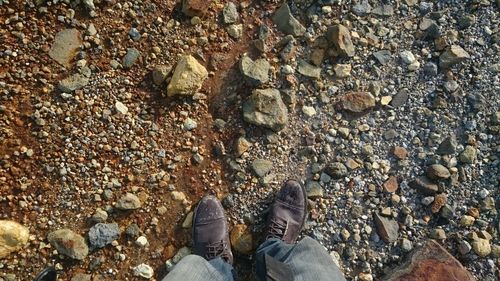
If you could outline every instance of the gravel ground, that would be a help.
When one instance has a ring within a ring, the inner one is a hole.
[[[379,280],[409,252],[430,237],[437,240],[479,280],[497,280],[499,273],[500,255],[498,201],[500,106],[500,33],[499,1],[383,1],[289,1],[289,10],[279,1],[242,1],[231,7],[226,0],[199,5],[200,1],[10,1],[0,0],[0,220],[17,222],[29,229],[29,236],[16,252],[0,258],[0,280],[30,280],[46,265],[55,265],[64,281],[90,274],[94,280],[138,280],[142,277],[159,279],[189,246],[190,210],[203,194],[215,194],[221,198],[229,216],[241,280],[251,280],[252,251],[261,239],[266,210],[285,179],[296,178],[308,188],[309,216],[303,235],[313,236],[329,250],[349,280]],[[189,54],[202,65],[193,65],[179,81],[181,56]],[[174,84],[190,79],[197,85],[185,83],[189,89],[172,95]],[[69,249],[56,243],[61,235],[81,246]],[[255,89],[272,89],[281,91],[272,100]],[[264,119],[254,117],[264,111]]]

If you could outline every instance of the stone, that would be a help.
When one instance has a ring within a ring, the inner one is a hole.
[[[350,112],[357,113],[362,113],[374,107],[375,105],[375,98],[368,92],[352,92],[348,93],[341,97],[340,102],[341,107],[345,110]]]
[[[472,249],[472,247],[467,241],[463,240],[459,242],[458,246],[458,250],[461,255],[465,255],[469,253]]]
[[[426,174],[429,179],[436,180],[443,180],[448,179],[451,175],[448,169],[444,166],[440,164],[435,164],[428,166],[426,170]]]
[[[335,179],[338,179],[347,176],[348,172],[348,170],[346,166],[343,163],[339,162],[334,162],[329,164],[325,167],[324,172],[330,176]]]
[[[247,55],[243,55],[240,61],[239,66],[240,71],[249,83],[256,86],[264,84],[269,81],[269,74],[271,66],[267,60],[263,59],[258,59],[254,61],[249,57]]]
[[[459,160],[463,163],[469,164],[473,164],[476,160],[477,156],[477,152],[475,148],[473,146],[467,145],[464,149],[460,154],[459,156]]]
[[[204,80],[208,77],[208,73],[205,67],[198,62],[193,56],[189,55],[183,55],[179,60],[173,74],[170,82],[167,87],[167,96],[185,95],[192,96],[200,89],[202,85]]]
[[[133,268],[133,272],[134,276],[141,277],[146,279],[150,279],[154,276],[154,272],[153,268],[146,264],[143,263]]]
[[[117,223],[99,223],[90,228],[88,235],[88,239],[91,249],[102,248],[109,244],[110,244],[120,236],[120,230]]]
[[[489,240],[480,238],[478,238],[471,242],[472,248],[477,255],[481,257],[485,257],[489,255],[491,252],[491,246]]]
[[[410,252],[413,248],[412,242],[409,240],[405,238],[404,237],[401,241],[401,247],[404,252]]]
[[[108,213],[102,209],[101,208],[97,208],[93,215],[90,218],[91,223],[100,223],[105,222],[108,218]]]
[[[180,191],[172,191],[171,194],[172,199],[176,201],[183,201],[187,200],[185,193],[184,193]]]
[[[226,30],[227,30],[228,34],[234,39],[238,39],[242,37],[243,33],[243,24],[233,24],[229,26],[228,26]]]
[[[440,155],[450,155],[455,153],[456,152],[456,148],[458,144],[454,136],[449,136],[442,141],[438,147],[436,153]]]
[[[257,176],[262,178],[270,172],[273,166],[272,162],[268,160],[264,159],[255,159],[252,163],[252,168],[254,172]]]
[[[116,102],[115,103],[115,108],[117,111],[118,112],[122,114],[126,114],[128,111],[128,109],[122,102],[118,101]]]
[[[299,37],[304,34],[306,30],[304,26],[292,15],[290,8],[287,3],[284,3],[275,13],[273,17],[273,23],[277,26],[279,30],[285,34],[289,35],[293,35],[295,37]]]
[[[126,229],[126,231],[125,232],[128,237],[132,238],[136,238],[140,233],[140,229],[138,225],[136,224],[130,224]]]
[[[398,222],[393,219],[389,219],[391,218],[384,217],[377,213],[375,213],[374,216],[374,220],[378,235],[387,243],[392,243],[396,241],[397,241],[398,237],[399,227]]]
[[[435,196],[431,206],[431,212],[434,214],[439,213],[442,207],[446,205],[447,201],[447,195],[443,193],[439,194],[438,194]]]
[[[132,27],[129,31],[128,35],[129,35],[131,39],[135,41],[139,41],[141,39],[141,35],[139,31],[136,28]]]
[[[393,176],[391,176],[384,182],[383,186],[385,191],[391,193],[393,193],[397,191],[399,187],[397,177]]]
[[[427,76],[431,76],[432,77],[437,75],[438,73],[438,68],[436,64],[432,62],[428,62],[424,65],[424,69],[423,67],[424,72]]]
[[[79,49],[81,44],[81,37],[80,32],[76,29],[64,29],[56,34],[53,45],[49,51],[49,56],[64,67],[69,68],[71,67],[71,64]]]
[[[127,51],[126,55],[124,56],[122,60],[122,64],[125,69],[129,69],[130,68],[135,64],[138,59],[140,55],[140,52],[135,48],[128,48]]]
[[[351,10],[355,15],[360,16],[364,16],[370,14],[372,8],[368,1],[369,0],[362,0],[353,6]]]
[[[315,115],[316,115],[316,111],[314,107],[310,106],[303,106],[302,109],[302,111],[306,116],[311,117]]]
[[[145,236],[141,236],[136,239],[135,244],[140,247],[144,247],[148,245],[148,241],[146,237]]]
[[[152,71],[152,79],[154,84],[158,86],[162,84],[164,84],[163,83],[172,70],[172,67],[170,66],[166,66],[162,65],[160,66],[156,66]]]
[[[468,59],[470,59],[470,55],[461,47],[457,45],[452,45],[440,55],[439,60],[439,66],[444,69],[450,68],[452,66],[463,62]]]
[[[69,229],[59,229],[48,234],[47,239],[52,246],[57,250],[59,254],[62,254],[76,260],[84,260],[87,256],[89,252],[89,249],[83,237]]]
[[[127,193],[119,199],[116,204],[115,207],[120,210],[132,210],[139,209],[142,205],[138,197],[135,195],[131,193]]]
[[[408,184],[412,187],[416,189],[420,194],[425,195],[435,195],[438,191],[438,186],[434,183],[430,181],[427,177],[423,176],[417,178]]]
[[[430,234],[431,238],[438,240],[442,240],[446,239],[446,234],[444,230],[440,228],[436,228],[438,229],[433,229]]]
[[[240,156],[248,150],[252,145],[247,139],[243,137],[239,137],[236,141],[235,147],[236,155],[237,156],[239,157]]]
[[[411,51],[402,51],[399,55],[402,61],[406,64],[410,64],[414,63],[416,59],[415,58]]]
[[[224,23],[228,24],[232,24],[238,22],[239,20],[239,16],[236,5],[232,2],[228,2],[224,7],[222,12],[223,14],[223,19]]]
[[[321,75],[321,68],[319,67],[314,66],[308,63],[304,60],[299,60],[298,62],[297,71],[301,74],[307,77],[319,79]]]
[[[29,238],[29,229],[26,227],[14,221],[6,220],[0,220],[0,260],[6,257],[10,254],[19,250],[25,246],[28,242]]]
[[[374,52],[373,55],[378,62],[383,65],[385,65],[389,63],[392,57],[392,55],[390,51],[388,50],[379,50],[381,51]]]
[[[202,16],[208,9],[210,5],[209,5],[211,1],[207,2],[206,0],[182,0],[182,12],[186,15],[190,17],[198,16]]]
[[[437,242],[433,240],[428,240],[420,247],[411,252],[406,260],[399,266],[392,270],[380,280],[385,281],[437,281],[447,280],[466,281],[474,281],[476,280],[460,263]]]
[[[408,151],[403,147],[397,146],[395,146],[392,151],[392,153],[397,159],[402,160],[407,159],[408,155]]]
[[[399,91],[395,96],[394,94],[392,101],[391,100],[391,105],[394,107],[399,107],[405,104],[408,99],[408,92],[406,91]]]
[[[70,93],[76,90],[82,89],[84,87],[90,82],[89,78],[81,74],[74,74],[58,82],[58,88],[61,92],[66,93]]]
[[[388,17],[393,15],[394,13],[394,9],[392,5],[386,4],[382,4],[372,9],[371,13],[375,15],[380,16]]]
[[[231,231],[230,236],[231,245],[237,252],[248,255],[252,253],[254,246],[252,234],[249,227],[245,224],[239,224],[235,225]]]
[[[190,212],[186,215],[185,219],[182,224],[182,228],[188,229],[192,227],[192,225],[194,213],[192,210],[191,212]]]
[[[424,18],[420,21],[419,28],[424,34],[423,39],[432,40],[433,40],[441,36],[441,33],[439,25],[433,20],[428,18]]]
[[[259,126],[265,127],[275,131],[279,131],[283,129],[288,122],[288,110],[286,106],[283,102],[279,91],[275,89],[256,89],[248,99],[243,103],[243,117],[246,122]]]
[[[339,24],[329,27],[326,33],[326,37],[329,44],[333,49],[334,54],[337,56],[345,56],[350,57],[354,56],[355,50],[354,44],[352,42],[350,33],[346,26]]]
[[[471,216],[466,215],[462,216],[462,217],[460,221],[460,224],[463,226],[470,226],[474,224],[475,220],[475,218]]]
[[[351,64],[336,64],[334,68],[335,74],[337,78],[345,78],[350,76],[351,68],[352,70]]]
[[[306,193],[308,198],[312,199],[321,198],[323,197],[323,189],[319,183],[320,182],[314,181],[308,181],[305,187]]]
[[[191,131],[197,128],[197,126],[198,126],[196,121],[190,118],[186,118],[184,122],[183,123],[183,129],[187,131]]]
[[[89,274],[77,273],[74,275],[73,276],[70,281],[91,281],[91,275]]]

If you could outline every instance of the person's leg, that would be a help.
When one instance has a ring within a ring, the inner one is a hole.
[[[278,276],[277,280],[282,280],[305,281],[344,281],[346,280],[342,273],[323,246],[310,237],[306,237],[296,244],[288,244],[278,239],[270,239],[265,241],[257,250],[256,267],[257,278],[259,281],[264,280],[270,275]],[[287,278],[286,275],[291,275],[291,278]]]
[[[233,268],[230,263],[225,262],[220,258],[216,258],[209,261],[198,255],[188,255],[181,260],[166,277],[161,280],[164,281],[177,281],[181,280],[186,281],[233,281],[233,273],[232,275]]]

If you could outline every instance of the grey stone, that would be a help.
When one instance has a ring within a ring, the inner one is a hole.
[[[223,9],[223,19],[224,23],[229,24],[231,24],[239,21],[239,16],[236,5],[232,2],[230,2],[226,4]]]
[[[377,60],[380,64],[385,65],[391,60],[392,56],[391,52],[388,50],[383,50],[375,52],[374,51],[373,55]]]
[[[257,176],[262,178],[263,177],[271,171],[273,165],[271,161],[264,159],[255,159],[252,163],[252,168],[254,172]]]
[[[436,64],[432,62],[427,62],[424,66],[423,71],[424,69],[424,73],[428,76],[436,76],[438,73],[438,68]]]
[[[283,129],[288,122],[288,110],[281,98],[279,91],[275,89],[256,89],[249,98],[243,105],[243,116],[245,121],[252,124],[270,129],[274,131],[279,131]]]
[[[154,84],[159,86],[160,85],[164,82],[169,74],[172,70],[172,67],[170,66],[156,66],[152,71],[152,76],[153,82]]]
[[[90,228],[88,235],[90,245],[92,249],[101,248],[105,247],[106,245],[110,244],[120,236],[120,230],[118,224],[114,223],[99,223]]]
[[[228,25],[227,29],[226,29],[228,33],[232,38],[237,39],[241,38],[243,34],[243,24],[233,24],[229,26]]]
[[[339,162],[334,162],[329,164],[325,167],[325,168],[324,172],[330,176],[335,179],[341,178],[347,176],[348,172],[348,170],[346,166],[343,163]]]
[[[428,18],[423,18],[420,23],[419,26],[420,30],[425,32],[423,33],[425,33],[424,39],[428,39],[430,40],[438,38],[441,34],[440,28],[438,24],[433,20]]]
[[[451,175],[449,171],[445,166],[438,164],[433,164],[428,167],[426,173],[427,177],[434,180],[439,180],[448,179],[450,176]]]
[[[351,10],[356,15],[360,16],[364,16],[371,13],[372,8],[370,4],[369,4],[368,0],[361,0],[359,3],[354,5]]]
[[[139,41],[141,39],[141,35],[139,31],[136,28],[132,27],[129,31],[128,35],[129,35],[131,39],[135,41]]]
[[[122,62],[123,67],[127,69],[132,67],[136,62],[140,55],[140,52],[135,48],[128,48],[127,51],[126,55],[123,57]]]
[[[70,281],[90,281],[91,279],[91,275],[89,274],[77,273],[74,275],[73,276]]]
[[[450,136],[446,138],[440,143],[440,144],[436,152],[437,154],[442,155],[448,155],[453,154],[456,152],[456,148],[458,144],[456,140],[455,136]]]
[[[408,91],[404,90],[401,90],[395,95],[393,97],[390,104],[394,107],[399,107],[404,105],[407,101],[409,96],[408,95]]]
[[[354,44],[352,42],[349,30],[344,25],[338,24],[333,26],[329,27],[326,33],[326,37],[329,44],[333,49],[335,55],[340,56],[345,56],[350,57],[354,56],[355,50]]]
[[[88,254],[89,250],[84,238],[80,235],[76,233],[69,229],[59,229],[48,234],[47,239],[52,246],[61,254],[65,255],[73,259],[80,260],[85,259]]]
[[[137,196],[131,193],[127,193],[119,199],[116,204],[115,207],[120,210],[134,210],[140,208],[142,204]]]
[[[59,90],[65,93],[69,93],[80,89],[84,87],[90,82],[89,78],[81,74],[73,74],[59,82],[58,87]]]
[[[405,238],[404,237],[401,241],[401,247],[404,252],[410,252],[413,248],[412,242],[409,240]]]
[[[378,235],[387,243],[392,243],[396,241],[397,241],[398,237],[399,226],[397,222],[393,219],[388,218],[384,217],[377,213],[375,213],[374,216],[374,220]]]
[[[140,234],[140,229],[138,225],[136,224],[130,224],[126,229],[125,234],[131,238],[135,238],[139,236]]]
[[[306,30],[304,26],[293,16],[287,3],[284,3],[275,13],[273,17],[273,22],[275,23],[279,30],[286,34],[292,35],[296,37],[302,36]]]
[[[452,45],[445,51],[441,54],[439,59],[440,63],[439,62],[440,67],[445,69],[457,64],[461,63],[466,60],[470,59],[470,55],[461,47],[457,45]]]
[[[307,195],[307,197],[313,199],[318,198],[322,198],[323,196],[323,189],[319,182],[315,181],[308,181],[305,187]]]
[[[269,74],[271,66],[267,60],[263,59],[258,59],[254,61],[245,54],[240,61],[239,68],[241,72],[247,80],[252,84],[257,86],[263,84],[267,83],[269,80]]]
[[[321,74],[321,68],[317,67],[314,66],[308,63],[304,60],[299,60],[298,62],[297,71],[301,74],[307,77],[309,77],[319,79]]]
[[[392,5],[387,4],[383,4],[376,7],[371,11],[373,15],[374,14],[380,16],[392,16],[394,13],[394,9]]]
[[[64,29],[56,34],[54,42],[49,51],[49,56],[57,62],[62,65],[68,68],[71,68],[71,63],[75,56],[81,44],[81,37],[80,32],[76,29]]]

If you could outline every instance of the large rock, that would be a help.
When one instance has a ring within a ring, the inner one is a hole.
[[[361,113],[374,107],[375,105],[375,99],[371,93],[367,92],[353,92],[346,94],[342,98],[341,96],[340,104],[343,109],[355,113]]]
[[[133,210],[137,209],[141,207],[141,203],[138,197],[135,195],[131,193],[126,193],[125,195],[120,198],[117,202],[115,206],[117,209],[124,210]]]
[[[101,248],[105,247],[106,245],[110,244],[120,236],[120,230],[117,223],[99,223],[90,228],[88,235],[90,245],[92,249]]]
[[[224,23],[228,24],[232,24],[238,22],[239,20],[239,16],[236,5],[232,2],[230,2],[226,4],[223,9],[223,19]]]
[[[335,179],[341,178],[347,176],[348,172],[348,170],[346,166],[342,163],[340,162],[334,162],[329,164],[325,167],[324,172],[330,176]]]
[[[244,254],[251,254],[254,247],[252,234],[250,230],[247,225],[243,224],[239,224],[234,226],[230,234],[231,246],[238,252]]]
[[[252,168],[255,174],[260,177],[264,177],[266,175],[271,171],[272,167],[272,162],[268,160],[264,159],[255,159],[252,163]]]
[[[333,48],[333,51],[336,56],[346,56],[350,57],[354,56],[355,48],[352,42],[349,30],[344,25],[338,24],[328,28],[326,35],[326,37],[329,43]]]
[[[69,257],[73,259],[79,260],[83,260],[88,254],[89,250],[84,238],[80,235],[76,233],[69,229],[59,229],[48,234],[47,239],[50,243],[59,253]]]
[[[59,80],[58,89],[61,91],[65,93],[69,93],[82,88],[86,86],[89,82],[89,78],[81,74],[73,74],[66,78],[60,81]]]
[[[127,52],[123,58],[122,59],[122,64],[124,68],[128,69],[132,67],[136,62],[140,56],[140,51],[135,48],[129,48],[128,47]]]
[[[378,214],[374,214],[374,220],[378,235],[382,238],[381,239],[388,243],[392,243],[398,240],[398,234],[399,226],[396,220],[384,217]]]
[[[271,129],[271,130],[278,131],[282,130],[288,122],[288,111],[286,106],[283,102],[279,91],[275,89],[256,89],[246,102],[243,105],[243,116],[245,121],[249,123]]]
[[[167,96],[182,95],[194,95],[201,87],[204,80],[208,77],[208,73],[205,67],[198,62],[195,58],[190,55],[186,55],[181,58],[178,63],[175,69],[171,80],[167,88]]]
[[[208,9],[210,5],[211,0],[182,0],[182,12],[186,15],[191,17],[203,15]]]
[[[1,259],[7,256],[11,253],[17,251],[26,245],[28,241],[29,237],[29,230],[24,226],[16,222],[7,220],[0,220],[0,259]]]
[[[441,281],[445,280],[462,281],[475,281],[476,279],[448,252],[434,240],[429,240],[421,247],[413,251],[404,263],[392,271],[380,280],[387,281]]]
[[[292,35],[296,37],[301,36],[305,33],[306,29],[298,20],[294,18],[287,3],[284,3],[275,13],[273,17],[273,22],[275,23],[279,30],[288,35]]]
[[[80,32],[76,29],[64,29],[56,34],[55,38],[54,43],[49,51],[49,56],[57,62],[62,65],[68,68],[71,68],[71,63],[75,56],[81,44],[81,37]]]
[[[461,47],[457,45],[452,45],[445,51],[440,55],[439,61],[440,67],[445,69],[450,67],[456,64],[458,64],[468,59],[470,59],[470,55]]]
[[[252,84],[257,86],[263,84],[267,83],[269,80],[269,73],[271,66],[267,60],[263,59],[258,59],[254,61],[245,54],[241,59],[239,65],[239,69],[246,79],[248,81]]]

